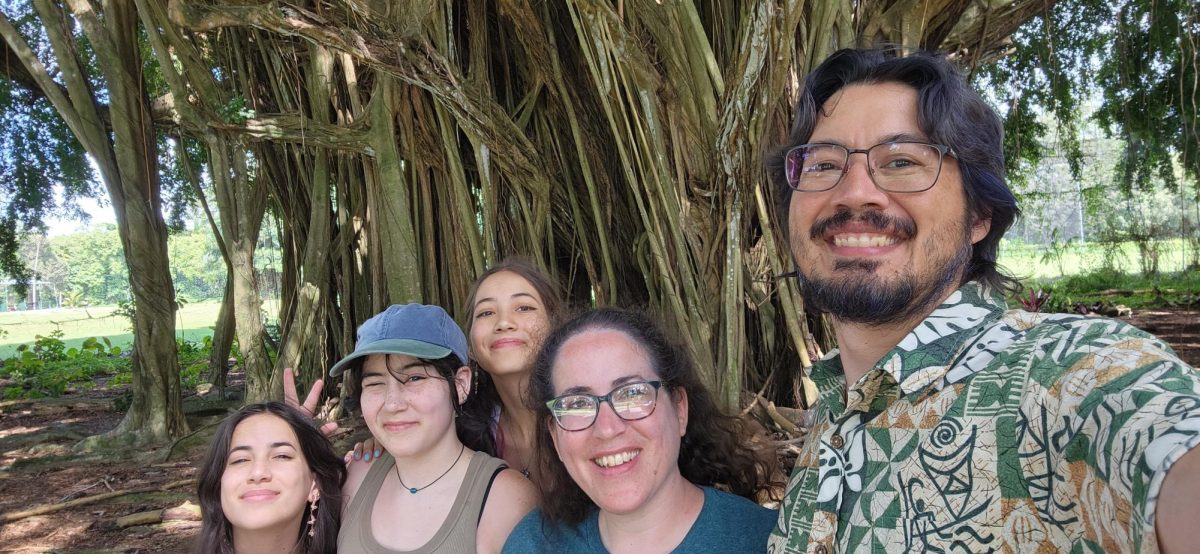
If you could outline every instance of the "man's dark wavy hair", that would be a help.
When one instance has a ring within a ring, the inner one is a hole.
[[[580,523],[597,506],[573,480],[557,454],[550,431],[556,425],[546,403],[555,396],[552,380],[552,371],[564,342],[584,332],[594,330],[615,330],[632,338],[647,355],[662,384],[658,403],[674,401],[681,390],[686,393],[688,400],[687,430],[681,440],[678,463],[682,476],[693,484],[704,486],[716,486],[752,500],[772,490],[775,467],[773,458],[759,455],[749,443],[750,435],[739,419],[722,413],[708,390],[701,381],[697,370],[683,347],[672,341],[652,319],[642,313],[614,308],[601,308],[582,313],[555,330],[547,338],[535,364],[529,387],[529,407],[536,412],[536,453],[531,479],[539,491],[542,514],[547,522],[571,526]]]
[[[314,476],[320,494],[312,536],[308,535],[309,506],[305,506],[301,519],[300,534],[294,552],[308,554],[336,553],[343,498],[341,493],[347,472],[341,457],[335,453],[331,444],[309,417],[280,402],[267,402],[247,405],[226,419],[218,429],[200,467],[197,489],[202,515],[202,521],[195,552],[205,554],[232,554],[234,550],[232,542],[232,526],[224,514],[221,504],[221,480],[224,473],[234,431],[241,422],[254,415],[267,414],[278,417],[287,423],[295,433],[299,442],[298,447]]]
[[[991,107],[967,83],[954,66],[941,55],[925,52],[899,57],[894,48],[884,49],[845,49],[835,52],[807,76],[801,96],[796,105],[796,116],[787,144],[768,156],[767,169],[776,189],[776,207],[784,229],[788,229],[789,205],[793,191],[788,187],[784,171],[784,156],[789,148],[805,143],[810,139],[825,103],[838,91],[852,84],[898,83],[910,86],[917,91],[917,115],[920,128],[930,141],[951,147],[960,169],[969,212],[977,219],[991,219],[989,233],[975,245],[962,283],[975,280],[995,289],[1009,292],[1018,290],[1019,283],[996,265],[999,241],[1020,213],[1015,197],[1005,182],[1002,121]]]

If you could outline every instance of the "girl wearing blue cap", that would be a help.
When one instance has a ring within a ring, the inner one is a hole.
[[[345,371],[349,396],[356,402],[372,435],[385,451],[382,458],[371,464],[351,464],[344,492],[348,495],[337,549],[344,552],[498,552],[517,521],[535,505],[534,487],[517,472],[481,451],[479,437],[463,431],[479,425],[458,425],[457,417],[470,418],[460,410],[471,390],[471,369],[467,367],[467,340],[447,312],[433,305],[393,305],[360,326],[355,351],[332,368],[331,377]]]

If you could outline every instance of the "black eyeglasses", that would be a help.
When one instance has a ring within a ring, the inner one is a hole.
[[[866,149],[853,149],[834,144],[805,144],[789,149],[785,155],[785,171],[788,184],[793,190],[804,192],[822,192],[836,187],[849,169],[849,158],[851,154],[864,154],[867,159],[867,165],[869,176],[878,188],[887,192],[912,193],[925,191],[932,187],[938,179],[945,154],[955,155],[951,147],[930,143],[901,141],[881,143]]]
[[[658,392],[662,385],[661,381],[642,381],[622,385],[602,396],[587,394],[569,394],[560,396],[546,402],[557,424],[566,431],[580,431],[591,427],[596,420],[601,402],[607,402],[616,414],[625,421],[633,421],[643,419],[651,415],[655,409]]]

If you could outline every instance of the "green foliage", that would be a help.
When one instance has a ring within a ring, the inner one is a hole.
[[[130,298],[131,299],[118,302],[117,307],[113,312],[114,315],[120,316],[125,318],[129,321],[130,329],[135,328],[136,306],[134,299]]]
[[[121,349],[113,346],[107,338],[99,339],[89,338],[79,347],[66,347],[62,340],[62,331],[56,331],[47,336],[37,336],[33,344],[19,346],[16,355],[4,360],[0,370],[0,376],[13,382],[3,390],[3,398],[37,398],[61,396],[70,388],[90,388],[95,377],[116,374],[121,371],[129,372],[129,359],[120,357]]]
[[[184,390],[194,389],[198,386],[206,382],[206,371],[208,367],[208,358],[211,351],[211,337],[205,337],[206,340],[200,342],[178,339],[177,345],[181,371],[181,383]]]
[[[82,389],[91,388],[97,377],[111,376],[105,384],[109,389],[132,383],[132,372],[129,358],[125,356],[122,348],[113,345],[107,337],[85,339],[79,347],[66,347],[62,340],[62,332],[55,332],[47,336],[38,336],[33,343],[17,347],[17,354],[3,361],[0,367],[0,377],[11,382],[0,393],[6,399],[25,398],[30,399],[61,396],[71,388]],[[177,341],[182,370],[181,377],[183,389],[194,389],[205,381],[208,356],[211,350],[211,339],[195,342],[181,339]]]
[[[206,155],[200,142],[192,138],[175,136],[160,131],[157,136],[158,144],[160,175],[164,204],[168,210],[167,221],[173,235],[185,232],[186,221],[200,219],[205,216],[197,214],[198,194],[204,193],[199,188],[201,171]],[[172,256],[173,263],[176,257]]]
[[[114,304],[130,298],[128,272],[125,262],[120,238],[114,225],[102,225],[85,232],[59,236],[51,239],[51,247],[56,255],[68,268],[65,284],[67,291],[81,291],[90,305]]]
[[[1063,262],[1064,254],[1073,247],[1076,241],[1074,236],[1063,241],[1059,229],[1053,229],[1052,239],[1041,258],[1041,261],[1045,264],[1055,263],[1058,266],[1060,274],[1064,273],[1063,268]]]
[[[1040,308],[1044,312],[1075,313],[1078,305],[1091,305],[1099,303],[1122,304],[1131,308],[1182,307],[1194,305],[1200,297],[1200,273],[1189,271],[1166,273],[1150,276],[1122,272],[1109,269],[1102,269],[1052,280],[1038,280],[1027,282],[1027,288],[1040,290],[1050,295]]]
[[[63,304],[68,307],[113,305],[129,300],[129,279],[119,236],[114,225],[98,225],[86,231],[46,238],[39,234],[23,234],[20,251],[24,265],[38,268],[38,279],[52,284],[61,295]],[[215,238],[205,224],[197,229],[170,234],[168,242],[171,271],[177,294],[194,300],[222,298],[227,270]],[[272,226],[267,226],[261,236],[255,258],[256,266],[263,276],[264,294],[271,298],[278,294],[279,266],[282,253]],[[37,241],[48,241],[38,248]]]
[[[218,111],[224,120],[233,124],[242,124],[248,119],[253,118],[255,114],[254,110],[248,106],[248,101],[244,96],[238,95],[233,98],[225,104],[219,107]]]
[[[1062,135],[1058,148],[1069,160],[1073,174],[1078,177],[1081,155],[1077,129],[1080,100],[1088,98],[1090,90],[1099,89],[1102,101],[1094,116],[1112,136],[1122,140],[1123,150],[1114,168],[1113,181],[1125,192],[1148,186],[1155,177],[1172,190],[1178,183],[1172,163],[1178,157],[1193,181],[1200,176],[1200,117],[1197,113],[1198,65],[1196,23],[1200,8],[1194,0],[1069,0],[1057,2],[1013,35],[1013,54],[982,70],[978,82],[992,85],[999,104],[1007,107],[1006,128],[1011,169],[1021,171],[1019,161],[1034,162],[1047,154],[1037,124],[1039,113],[1052,112]]]
[[[0,270],[17,281],[18,294],[23,294],[25,285],[33,277],[18,254],[21,235],[30,230],[41,230],[44,226],[43,219],[53,211],[69,210],[77,196],[91,194],[92,171],[82,147],[53,107],[46,99],[6,79],[0,79],[0,200]],[[13,21],[19,32],[27,37],[31,47],[39,51],[49,47],[40,22],[26,5],[24,13]],[[57,205],[54,193],[56,188],[62,193],[63,205]]]

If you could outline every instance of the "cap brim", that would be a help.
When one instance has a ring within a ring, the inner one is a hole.
[[[401,354],[426,359],[440,359],[454,352],[451,349],[425,342],[408,339],[385,339],[376,341],[358,348],[350,355],[336,363],[330,370],[329,377],[335,377],[341,374],[349,364],[355,360],[374,354]]]

